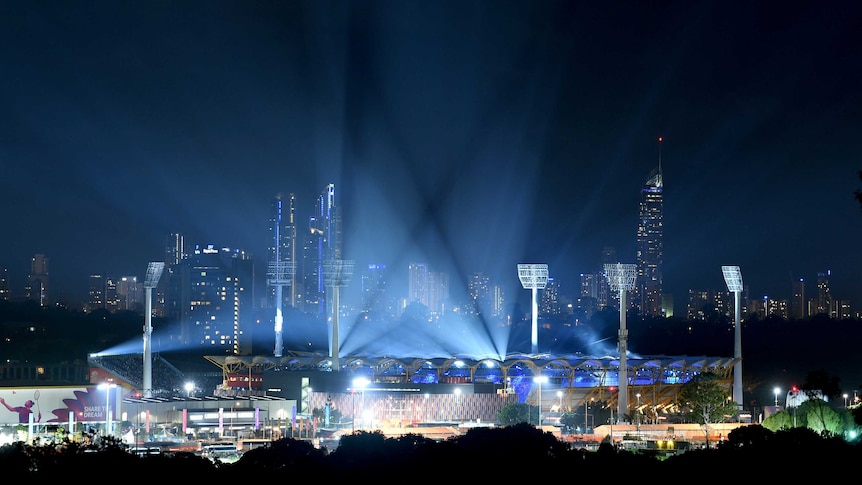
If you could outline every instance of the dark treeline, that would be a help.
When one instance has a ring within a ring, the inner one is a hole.
[[[132,481],[186,479],[252,480],[341,479],[411,484],[438,483],[442,481],[485,480],[481,483],[532,478],[538,480],[587,477],[611,480],[652,478],[649,482],[677,477],[671,481],[690,481],[696,478],[705,483],[726,482],[734,469],[739,477],[756,470],[771,469],[774,476],[811,476],[812,472],[821,480],[833,477],[849,479],[860,455],[860,445],[846,442],[842,438],[821,436],[803,427],[773,432],[755,424],[732,431],[726,440],[709,449],[692,450],[664,458],[644,453],[617,449],[604,442],[596,452],[573,448],[549,434],[524,423],[502,428],[474,428],[461,436],[438,442],[414,434],[390,439],[377,432],[360,432],[342,437],[339,445],[332,453],[304,441],[286,438],[246,452],[238,461],[231,463],[212,462],[191,452],[138,456],[125,451],[125,446],[112,441],[90,448],[75,444],[33,447],[17,443],[0,447],[0,468],[7,479],[46,478],[69,479],[101,476]]]

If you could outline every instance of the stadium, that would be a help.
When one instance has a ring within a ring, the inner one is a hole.
[[[148,397],[141,392],[140,355],[91,357],[92,377],[100,381],[111,380],[125,389],[120,407],[163,419],[149,423],[151,428],[174,430],[169,435],[205,439],[213,437],[236,440],[290,436],[323,438],[357,430],[379,430],[387,434],[417,433],[442,437],[456,435],[473,426],[493,426],[499,410],[510,403],[526,403],[541,409],[542,425],[559,432],[559,417],[565,412],[575,413],[584,424],[579,434],[603,435],[616,424],[619,433],[633,426],[645,434],[666,435],[668,426],[679,428],[678,388],[696,374],[709,371],[720,376],[729,388],[735,358],[670,356],[631,357],[626,360],[629,371],[628,389],[631,414],[620,417],[617,411],[619,396],[619,358],[611,356],[509,354],[504,360],[461,355],[448,358],[396,358],[362,355],[342,357],[340,370],[332,371],[332,360],[326,353],[291,351],[278,358],[270,356],[204,356],[214,371],[184,374],[157,355],[153,363],[155,391]],[[185,387],[186,382],[194,382],[194,388]]]

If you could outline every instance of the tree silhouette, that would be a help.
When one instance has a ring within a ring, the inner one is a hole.
[[[538,411],[536,407],[536,413],[532,413],[534,406],[524,403],[509,403],[497,411],[497,421],[500,425],[505,426],[513,425],[521,423],[536,422],[538,415]],[[531,414],[536,415],[536,420],[532,420]]]
[[[680,400],[686,415],[693,421],[704,425],[706,437],[706,447],[709,448],[709,424],[725,421],[726,417],[736,415],[736,403],[728,399],[729,391],[727,385],[723,383],[718,375],[711,372],[704,372],[694,377],[680,388]]]
[[[799,412],[805,416],[805,422],[807,427],[816,432],[822,434],[837,435],[843,431],[843,425],[841,416],[831,408],[825,400],[817,398],[812,399],[810,398],[799,406]]]

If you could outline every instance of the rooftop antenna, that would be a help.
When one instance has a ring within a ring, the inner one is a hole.
[[[661,171],[661,149],[663,138],[664,137],[659,136],[658,139],[658,166],[659,174]]]

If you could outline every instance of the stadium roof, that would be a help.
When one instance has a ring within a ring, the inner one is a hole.
[[[432,368],[439,372],[445,372],[454,367],[476,370],[481,367],[498,368],[508,373],[515,369],[527,368],[534,372],[544,369],[568,369],[584,371],[616,371],[619,367],[619,358],[612,356],[589,356],[581,354],[560,355],[544,354],[516,354],[507,354],[503,360],[489,357],[479,358],[474,356],[456,355],[445,358],[396,358],[384,356],[358,355],[347,356],[340,360],[345,371],[366,367],[382,374],[397,368],[410,375],[422,368]],[[261,356],[204,356],[211,362],[227,372],[243,372],[250,368],[264,371],[273,369],[288,370],[331,370],[332,361],[326,352],[313,352],[289,351],[283,357]],[[698,356],[660,356],[634,356],[626,359],[627,366],[635,372],[639,370],[671,370],[698,373],[708,371],[720,373],[730,368],[737,362],[737,358]]]

